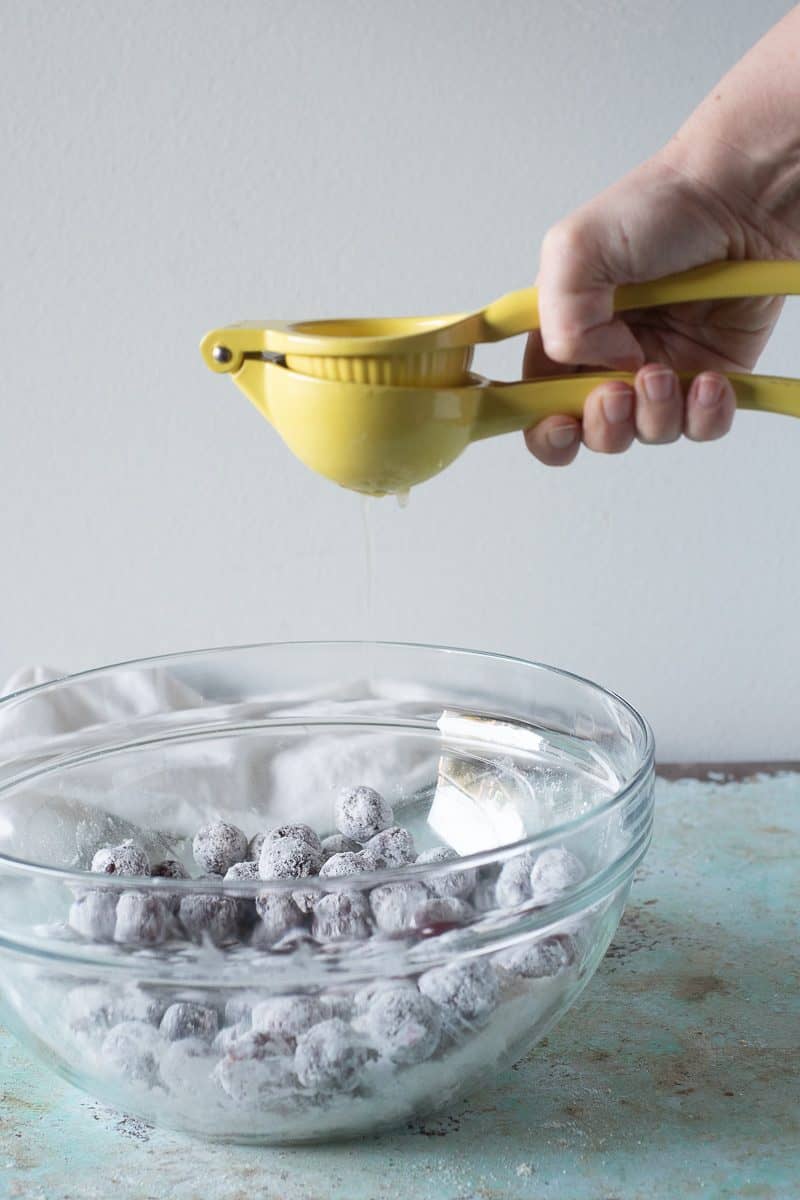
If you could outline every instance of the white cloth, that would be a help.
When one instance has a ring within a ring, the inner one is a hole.
[[[0,796],[0,851],[26,859],[67,867],[85,867],[93,845],[127,836],[142,837],[155,854],[175,839],[189,836],[203,823],[218,814],[240,826],[250,836],[264,828],[288,820],[303,820],[323,833],[332,831],[334,798],[342,787],[365,783],[402,800],[436,779],[438,752],[435,739],[357,726],[359,722],[397,709],[389,688],[366,700],[363,683],[344,685],[325,696],[295,694],[230,704],[208,699],[164,668],[146,666],[90,674],[65,688],[52,687],[26,694],[23,689],[63,678],[62,672],[46,667],[27,668],[9,679],[0,709],[0,779],[43,764],[47,759],[181,732],[181,740],[155,740],[145,749],[128,750],[47,775]],[[221,726],[281,716],[288,722],[282,730],[217,733]],[[353,720],[354,726],[314,733],[314,718],[323,713]],[[426,708],[422,691],[410,703],[408,710]],[[192,728],[199,733],[195,738],[183,736]]]

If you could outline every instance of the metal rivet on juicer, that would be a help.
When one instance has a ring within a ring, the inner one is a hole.
[[[212,356],[215,361],[220,364],[227,364],[232,360],[233,356],[232,352],[228,347],[221,344],[218,344],[213,347]]]

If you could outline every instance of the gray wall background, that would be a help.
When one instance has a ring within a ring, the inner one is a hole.
[[[539,241],[549,224],[658,147],[721,74],[790,5],[776,0],[403,0],[138,0],[5,0],[0,7],[0,142],[2,169],[0,316],[3,334],[0,541],[0,676],[35,661],[72,669],[148,653],[249,640],[374,636],[460,644],[535,657],[590,675],[624,693],[651,718],[665,758],[798,756],[798,473],[800,424],[742,414],[730,439],[712,446],[637,447],[620,459],[583,454],[569,471],[548,471],[527,457],[517,436],[473,447],[454,467],[413,494],[405,512],[387,500],[369,505],[377,569],[369,613],[362,502],[305,471],[230,383],[205,371],[196,348],[205,329],[245,317],[453,311],[479,304],[535,277]],[[798,307],[790,307],[761,367],[767,372],[800,374]],[[519,373],[516,342],[480,355],[478,368],[502,377]]]

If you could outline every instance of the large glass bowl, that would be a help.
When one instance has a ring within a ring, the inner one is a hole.
[[[648,726],[627,703],[592,683],[546,666],[463,650],[397,644],[305,643],[265,645],[182,654],[86,672],[9,696],[0,703],[0,988],[4,1020],[41,1060],[91,1095],[154,1123],[216,1138],[258,1142],[303,1141],[366,1133],[442,1107],[530,1049],[566,1012],[592,976],[617,927],[634,873],[651,838],[654,742]],[[133,836],[151,856],[191,860],[191,838],[200,825],[219,817],[240,827],[248,837],[286,821],[309,823],[321,836],[334,832],[334,806],[342,788],[365,785],[382,792],[420,851],[444,845],[461,856],[338,877],[277,880],[268,889],[278,908],[291,897],[303,914],[289,934],[266,930],[254,903],[266,884],[256,880],[126,878],[87,871],[97,849]],[[168,925],[155,936],[119,933],[123,903],[169,913]],[[319,903],[360,913],[358,932],[319,934]],[[185,912],[232,912],[235,922],[190,929]],[[444,895],[462,904],[428,904]],[[92,909],[94,924],[73,918]],[[388,920],[377,921],[382,896]]]

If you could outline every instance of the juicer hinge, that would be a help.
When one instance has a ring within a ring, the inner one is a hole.
[[[242,358],[255,359],[267,362],[271,362],[281,366],[286,366],[285,356],[274,352],[266,351],[249,353],[244,351]],[[233,352],[228,346],[220,343],[215,345],[212,349],[211,354],[214,361],[221,366],[225,366],[231,363],[234,357]]]

